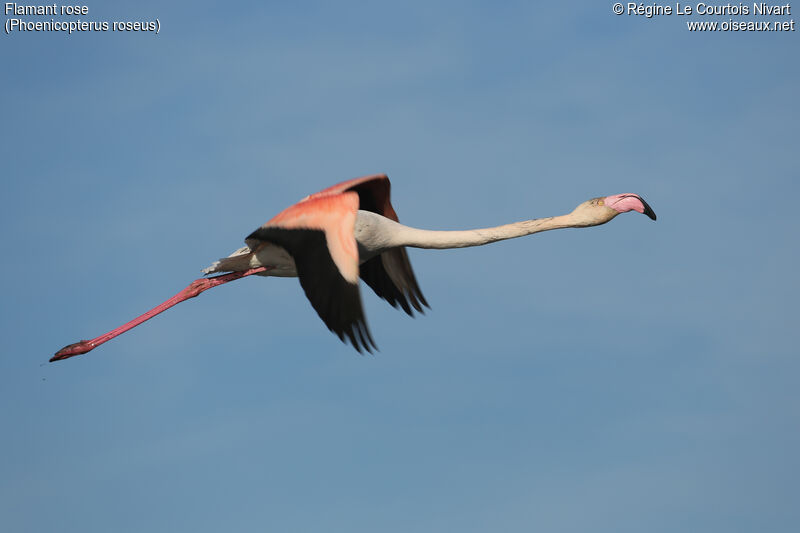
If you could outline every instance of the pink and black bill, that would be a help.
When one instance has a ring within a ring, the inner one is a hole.
[[[656,214],[646,201],[640,195],[627,193],[623,194],[613,195],[605,198],[605,205],[621,213],[633,210],[644,214],[654,221],[657,219]]]

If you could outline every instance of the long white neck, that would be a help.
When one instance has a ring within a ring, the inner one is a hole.
[[[584,227],[588,225],[585,220],[576,220],[572,214],[523,221],[489,228],[451,231],[441,231],[425,230],[406,226],[369,212],[359,211],[356,226],[356,239],[366,250],[375,251],[402,246],[431,249],[445,249],[478,246],[508,239],[520,237],[549,230],[572,227]]]
[[[452,231],[438,231],[418,229],[401,225],[401,229],[394,238],[400,241],[398,245],[430,249],[445,249],[478,246],[550,230],[571,227],[568,214],[560,216],[528,220],[488,228]]]

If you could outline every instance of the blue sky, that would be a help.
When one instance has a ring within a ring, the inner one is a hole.
[[[0,519],[7,531],[610,531],[796,531],[799,465],[797,240],[800,66],[797,33],[689,33],[683,17],[615,17],[610,3],[576,2],[538,6],[527,3],[243,3],[224,9],[219,2],[92,4],[87,20],[161,20],[161,34],[3,34],[2,247],[5,251],[0,368]],[[409,253],[432,310],[412,320],[364,290],[363,300],[380,354],[361,357],[326,331],[295,280],[249,278],[203,294],[84,356],[52,365],[45,362],[61,346],[112,328],[179,291],[213,260],[237,248],[248,233],[290,203],[343,179],[380,172],[389,174],[400,221],[425,228],[460,229],[560,214],[591,197],[624,192],[642,193],[659,215],[658,223],[630,214],[599,228],[557,231],[474,249]]]

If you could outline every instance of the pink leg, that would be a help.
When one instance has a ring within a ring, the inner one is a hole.
[[[88,352],[98,346],[144,322],[181,302],[194,297],[209,289],[222,284],[254,274],[260,273],[272,269],[269,267],[260,267],[243,271],[230,273],[208,278],[203,278],[195,280],[186,288],[171,298],[149,311],[121,326],[107,333],[90,340],[85,340],[66,346],[57,352],[49,361],[52,362],[65,359]]]

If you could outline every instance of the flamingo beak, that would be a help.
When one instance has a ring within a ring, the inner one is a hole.
[[[637,194],[626,193],[614,195],[601,199],[604,202],[600,205],[606,205],[619,213],[624,213],[630,211],[635,211],[644,214],[654,221],[657,219],[655,212],[643,198]]]
[[[642,203],[644,207],[644,209],[643,214],[644,214],[654,221],[658,218],[657,217],[655,213],[651,207],[649,205],[642,197],[637,195],[637,196]]]

